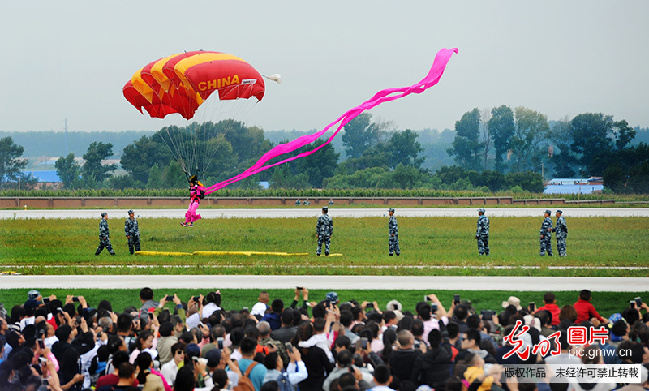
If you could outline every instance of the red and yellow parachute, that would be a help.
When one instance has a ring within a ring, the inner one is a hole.
[[[264,97],[265,87],[263,77],[249,63],[238,57],[225,53],[206,51],[194,51],[165,57],[152,62],[136,72],[123,88],[124,97],[143,114],[142,108],[153,118],[163,118],[167,115],[177,113],[187,119],[191,119],[198,108],[216,90],[220,100],[247,99],[253,97],[259,101]]]

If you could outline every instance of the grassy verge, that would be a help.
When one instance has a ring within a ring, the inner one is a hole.
[[[419,290],[407,291],[363,290],[337,290],[341,303],[350,300],[377,302],[383,311],[388,301],[395,299],[402,303],[404,311],[414,312],[415,304],[422,300],[425,294],[435,293],[446,307],[450,307],[454,294],[460,294],[462,299],[468,299],[476,310],[501,310],[501,303],[513,294],[507,291],[423,291]],[[42,295],[54,294],[63,299],[68,294],[85,297],[90,306],[96,306],[100,300],[107,300],[111,302],[114,311],[120,311],[129,306],[140,307],[139,289],[112,290],[74,289],[69,290],[51,289],[40,289]],[[594,292],[592,302],[600,314],[607,317],[614,313],[623,311],[633,297],[649,298],[649,292],[641,292],[621,294],[620,292]],[[228,310],[252,307],[257,300],[260,290],[242,289],[222,290],[222,305]],[[9,312],[12,306],[24,303],[27,297],[27,290],[0,290],[0,300]],[[543,302],[543,292],[534,292],[525,291],[514,293],[521,301],[521,305],[526,306],[530,302],[535,302],[538,308]],[[154,292],[156,298],[175,293],[183,300],[201,293],[205,294],[209,292],[186,289],[172,291],[159,289]],[[577,302],[578,290],[555,291],[558,306]],[[287,306],[293,301],[293,292],[285,290],[268,290],[271,299],[280,298]],[[315,301],[323,300],[327,291],[321,290],[311,290],[309,299]],[[214,289],[218,288],[217,281]]]
[[[316,257],[315,219],[300,218],[290,219],[253,218],[249,219],[214,219],[199,221],[194,228],[183,228],[173,219],[140,219],[142,250],[157,251],[253,251],[305,253],[309,256],[248,256],[240,255],[201,257],[129,256],[123,230],[123,220],[110,220],[112,243],[118,255],[110,258],[106,253],[97,258],[93,255],[98,242],[98,221],[85,219],[37,220],[0,220],[0,271],[11,265],[13,270],[30,274],[142,274],[141,265],[152,267],[146,273],[217,274],[295,274],[297,269],[301,274],[402,275],[490,275],[569,276],[648,276],[649,270],[594,270],[589,267],[649,267],[649,251],[646,245],[649,220],[642,218],[569,218],[568,257],[539,258],[538,253],[538,231],[542,220],[538,218],[491,218],[490,237],[491,257],[478,257],[474,236],[476,218],[409,218],[401,217],[399,221],[402,257],[387,257],[387,218],[337,218],[331,244],[332,253],[342,253],[343,257]],[[573,267],[567,270],[551,269],[558,266]],[[499,269],[500,265],[515,268],[510,270]],[[100,270],[99,265],[110,266]]]

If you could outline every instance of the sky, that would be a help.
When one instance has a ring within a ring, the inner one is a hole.
[[[547,115],[549,120],[570,119],[579,113],[602,113],[628,121],[631,126],[649,127],[649,23],[649,2],[644,0],[612,1],[606,0],[482,1],[393,0],[263,1],[184,1],[150,0],[101,2],[82,0],[56,1],[37,0],[3,2],[0,14],[0,44],[3,54],[0,64],[0,131],[63,131],[66,118],[69,131],[93,131],[158,130],[168,124],[184,126],[188,122],[176,116],[161,121],[141,114],[123,98],[121,88],[137,70],[152,61],[175,53],[201,49],[229,53],[245,59],[263,74],[282,74],[282,84],[267,81],[264,100],[233,112],[236,119],[267,130],[319,130],[381,89],[413,85],[427,74],[437,51],[443,48],[458,48],[439,84],[421,94],[386,103],[370,112],[375,120],[392,121],[400,130],[451,129],[464,113],[475,108],[482,110],[502,105],[527,107]],[[197,114],[196,119],[218,121],[224,114],[213,95],[211,104]]]

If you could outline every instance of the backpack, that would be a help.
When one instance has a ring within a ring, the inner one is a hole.
[[[237,386],[233,387],[233,391],[256,391],[255,387],[250,379],[250,375],[252,370],[257,364],[254,360],[249,366],[244,374],[240,378]]]
[[[287,372],[283,372],[278,376],[277,380],[279,391],[294,391],[294,389],[289,379],[288,374]]]

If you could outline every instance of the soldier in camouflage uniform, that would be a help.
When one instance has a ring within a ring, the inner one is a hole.
[[[477,227],[475,237],[477,240],[479,255],[484,255],[488,256],[490,254],[488,241],[489,239],[489,219],[485,215],[485,209],[481,208],[478,211],[479,217],[477,223]]]
[[[328,207],[323,207],[322,210],[323,214],[318,218],[316,226],[316,234],[318,238],[318,244],[316,252],[317,257],[321,255],[321,249],[324,241],[325,247],[325,256],[329,255],[330,238],[333,233],[333,222],[332,218],[328,214]]]
[[[99,236],[100,242],[95,254],[97,257],[105,247],[113,257],[115,253],[110,242],[108,222],[107,223],[108,218],[108,214],[104,212],[100,214],[102,218],[100,222],[100,232]]]
[[[398,256],[400,256],[400,251],[398,239],[398,225],[396,217],[394,217],[394,209],[389,207],[389,222],[388,226],[389,230],[389,256],[393,256],[393,251]]]
[[[129,250],[131,255],[133,255],[135,251],[140,251],[140,235],[138,223],[135,218],[133,210],[129,210],[128,213],[129,217],[125,221],[125,234],[128,241]]]
[[[555,229],[554,227],[552,232],[556,232],[557,245],[557,249],[559,253],[559,256],[566,256],[566,240],[568,231],[565,219],[562,215],[562,211],[557,209],[556,214],[557,220]]]
[[[552,220],[550,216],[552,211],[546,210],[544,214],[544,220],[540,229],[540,256],[544,256],[546,251],[547,251],[548,256],[553,256],[552,249],[551,237],[552,233]]]

